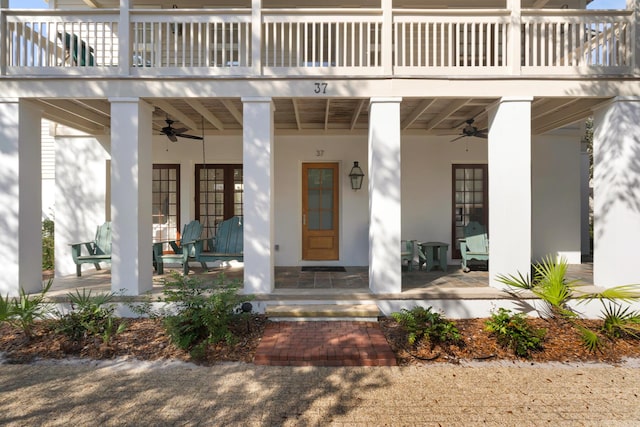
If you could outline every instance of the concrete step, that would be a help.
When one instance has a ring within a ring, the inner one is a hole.
[[[267,305],[265,311],[266,316],[273,321],[308,321],[319,320],[326,321],[330,320],[343,321],[376,321],[380,313],[378,306],[374,304],[292,304],[288,305]]]

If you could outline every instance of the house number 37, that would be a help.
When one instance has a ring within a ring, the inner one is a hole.
[[[314,85],[314,93],[317,94],[326,94],[328,85],[328,83],[324,82],[315,82]]]

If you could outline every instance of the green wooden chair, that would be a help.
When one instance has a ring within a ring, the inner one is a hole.
[[[66,54],[66,60],[70,59],[75,66],[95,66],[94,49],[90,45],[87,52],[87,45],[85,41],[80,40],[78,36],[74,34],[64,33],[64,37],[59,31],[58,38],[63,41]]]
[[[81,268],[82,264],[89,263],[94,264],[96,270],[101,270],[100,263],[111,263],[112,237],[111,222],[107,222],[97,227],[97,229],[94,241],[74,243],[70,243],[73,259],[76,265],[76,273],[79,278],[81,275]]]
[[[201,263],[203,269],[207,269],[206,262],[238,260],[243,262],[243,221],[241,216],[235,216],[221,222],[217,226],[215,238],[197,240],[195,244],[195,260]],[[207,246],[206,251],[204,245],[206,240]]]
[[[195,260],[195,243],[201,236],[203,230],[202,226],[197,219],[185,225],[180,240],[173,240],[153,243],[153,249],[154,263],[158,274],[164,274],[164,263],[179,264],[183,265],[183,273],[187,276],[189,269],[189,261]],[[164,253],[163,249],[167,243],[172,247],[174,253]]]
[[[464,239],[460,239],[460,250],[462,258],[461,264],[462,268],[465,273],[470,271],[470,264],[478,264],[486,266],[488,269],[489,255],[489,242],[485,227],[481,224],[472,220],[464,227]]]

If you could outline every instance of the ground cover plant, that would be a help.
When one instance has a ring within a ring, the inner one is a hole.
[[[537,329],[532,327],[523,313],[514,313],[510,310],[500,308],[494,312],[485,322],[485,329],[496,337],[497,342],[502,346],[511,350],[518,356],[529,358],[532,351],[539,351],[543,349],[543,341],[546,334],[546,329],[541,328]]]
[[[67,332],[63,333],[60,322],[46,310],[32,309],[34,301],[46,302],[46,290],[41,294],[23,296],[24,322],[19,321],[12,311],[18,299],[0,298],[0,359],[12,363],[27,363],[39,358],[58,358],[77,357],[97,359],[120,357],[144,360],[171,359],[189,361],[207,365],[227,361],[251,362],[268,320],[264,315],[249,312],[248,297],[229,291],[238,284],[230,283],[214,286],[216,296],[209,295],[205,285],[179,275],[173,277],[159,301],[148,300],[135,305],[147,317],[127,319],[123,331],[113,327],[124,323],[109,310],[113,298],[125,299],[117,296],[104,296],[76,293],[72,312],[84,311],[69,322]],[[526,317],[515,313],[502,313],[498,308],[490,318],[464,319],[447,319],[444,313],[435,312],[432,307],[401,311],[396,316],[380,317],[379,324],[400,365],[486,360],[501,361],[526,360],[530,363],[549,362],[597,362],[620,363],[625,357],[640,358],[640,340],[637,327],[637,313],[619,304],[609,305],[606,292],[603,297],[603,315],[601,319],[586,320],[573,316]],[[499,339],[497,334],[486,326],[491,322],[515,327],[509,334],[522,336],[526,347],[534,348],[535,342],[520,323],[522,316],[532,331],[547,330],[540,348],[525,355]],[[602,344],[593,351],[583,344],[581,329],[597,331]],[[208,314],[197,314],[206,304],[212,304],[222,317],[211,320]],[[196,331],[206,331],[196,339],[186,338],[187,345],[178,346],[183,334],[193,337]],[[161,301],[172,305],[164,310],[152,310],[152,303]],[[170,331],[166,319],[175,316],[169,323],[176,330]],[[216,327],[214,332],[207,331],[210,326]],[[229,322],[219,320],[229,316]],[[75,342],[71,337],[82,337]]]

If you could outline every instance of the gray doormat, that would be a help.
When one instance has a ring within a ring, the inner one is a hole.
[[[345,267],[339,266],[303,266],[302,268],[301,266],[301,271],[306,272],[346,272],[346,271]]]

